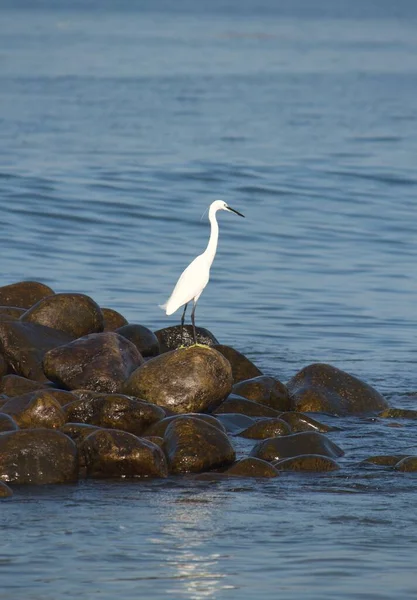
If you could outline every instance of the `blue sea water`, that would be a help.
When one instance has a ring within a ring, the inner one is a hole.
[[[179,314],[167,318],[157,306],[167,298],[180,272],[205,246],[209,231],[205,210],[211,201],[220,197],[247,216],[245,220],[220,213],[220,240],[211,280],[199,302],[195,318],[224,342],[249,355],[264,371],[286,381],[304,365],[318,361],[329,362],[367,380],[398,407],[416,407],[417,193],[417,4],[411,1],[269,0],[87,2],[0,0],[0,155],[1,263],[0,286],[24,279],[42,280],[57,291],[87,292],[101,305],[117,309],[130,320],[155,329],[177,323]],[[272,481],[198,482],[177,478],[161,482],[83,482],[75,486],[15,489],[13,500],[1,503],[0,598],[37,600],[138,598],[235,599],[269,598],[366,599],[414,598],[417,591],[416,554],[415,477],[380,468],[358,467],[364,457],[378,453],[415,453],[417,427],[411,422],[353,418],[336,420],[340,430],[329,435],[346,451],[339,472],[325,475],[287,474]],[[237,440],[238,451],[250,451]]]

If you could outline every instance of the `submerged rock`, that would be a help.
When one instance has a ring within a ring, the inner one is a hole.
[[[373,388],[359,379],[330,365],[317,363],[305,367],[286,384],[291,396],[292,409],[301,412],[325,412],[336,415],[365,414],[381,410],[388,407],[386,400]]]
[[[238,433],[239,436],[250,439],[265,439],[284,435],[288,435],[292,432],[290,426],[284,421],[279,418],[267,418],[256,422],[249,426],[249,427]]]
[[[288,458],[274,462],[274,467],[278,470],[293,471],[316,472],[324,472],[338,470],[339,468],[338,464],[331,458],[327,456],[310,454],[306,454]]]
[[[215,408],[230,392],[232,385],[232,377],[230,364],[221,354],[211,348],[199,346],[192,346],[163,354],[150,360],[134,371],[124,386],[123,393],[133,395],[168,409],[175,413],[189,413],[201,412]]]
[[[269,438],[257,443],[253,448],[250,455],[272,462],[285,458],[309,454],[315,454],[336,458],[342,456],[344,453],[342,449],[322,434],[314,432],[303,432],[279,437]]]
[[[406,472],[416,472],[417,470],[417,456],[407,456],[401,460],[396,464],[394,468],[399,471]]]
[[[39,428],[60,428],[65,422],[65,415],[59,403],[47,390],[38,390],[40,391],[30,392],[21,396],[17,396],[11,399],[2,406],[2,412],[11,416],[22,429]]]
[[[212,416],[207,414],[197,413],[188,413],[183,415],[175,415],[164,418],[155,423],[148,428],[145,432],[145,436],[158,436],[163,437],[167,428],[175,419],[180,418],[184,416],[197,418],[202,420],[224,432],[226,431],[223,425],[216,418]]]
[[[166,430],[164,437],[164,445],[168,460],[169,470],[174,473],[199,472],[223,466],[232,463],[235,459],[235,452],[226,434],[200,419],[186,416],[182,416],[173,420]]]
[[[302,413],[298,412],[284,412],[280,414],[280,418],[284,421],[290,426],[293,433],[305,431],[315,431],[319,432],[324,433],[334,430],[335,428],[325,425],[314,419]]]
[[[410,419],[414,420],[417,419],[417,410],[407,409],[392,408],[388,408],[377,415],[378,417],[383,418],[397,418]]]
[[[277,417],[281,414],[280,411],[275,410],[267,406],[242,397],[235,394],[231,394],[212,412],[217,415],[225,413],[240,413],[247,416],[256,417]]]
[[[100,308],[94,300],[85,294],[73,293],[59,293],[44,298],[29,309],[22,315],[20,321],[25,322],[36,323],[54,329],[65,332],[75,338],[103,331],[104,321]]]
[[[279,476],[279,474],[276,468],[268,462],[254,457],[247,457],[237,462],[225,471],[225,475],[243,477],[271,478]]]
[[[27,281],[24,281],[0,287],[0,305],[5,306],[18,307],[28,309],[44,297],[54,294],[54,291],[49,287],[39,282]]]
[[[113,332],[107,332],[93,334],[80,338],[70,343],[47,352],[44,358],[43,365],[46,376],[58,385],[68,389],[84,388],[104,392],[119,392],[123,386],[124,382],[135,369],[143,363],[143,359],[134,345],[125,338]]]
[[[371,464],[379,466],[383,466],[392,467],[396,465],[400,461],[408,455],[377,455],[366,458],[359,464],[364,465]]]
[[[83,454],[88,476],[94,478],[106,478],[167,477],[167,467],[165,455],[159,446],[125,431],[102,429],[94,432],[85,438],[80,447],[80,452]]]
[[[48,484],[72,482],[77,480],[78,474],[78,459],[76,445],[69,437],[58,431],[50,429],[30,429],[8,432],[0,435],[0,481],[21,484]]]
[[[262,375],[257,377],[239,382],[233,386],[233,393],[241,396],[253,401],[270,407],[278,411],[286,411],[290,409],[290,400],[288,391],[285,385],[278,380],[272,377]]]
[[[184,325],[182,338],[181,335],[181,329],[180,324],[155,331],[155,333],[160,345],[160,352],[162,353],[177,349],[178,349],[182,346],[192,346],[194,342],[192,325]],[[206,329],[201,327],[196,327],[197,343],[202,345],[213,346],[219,343],[218,341],[212,333]]]
[[[226,431],[235,434],[249,427],[256,422],[254,418],[248,416],[240,413],[217,413],[216,416],[217,420],[222,423]]]
[[[160,353],[158,339],[152,331],[143,325],[135,324],[128,324],[119,328],[118,328],[116,332],[131,341],[137,348],[143,357],[151,357],[156,356]]]
[[[235,384],[241,381],[257,377],[263,375],[259,368],[240,352],[229,346],[220,344],[217,344],[212,347],[220,352],[231,364],[232,370],[233,380]]]
[[[119,328],[124,326],[128,324],[127,319],[117,311],[113,309],[109,308],[105,308],[101,307],[101,311],[103,316],[104,322],[103,331],[115,331]]]
[[[45,353],[52,349],[72,341],[73,337],[66,333],[37,324],[33,323],[26,323],[19,321],[8,321],[6,322],[0,322],[0,345],[3,350],[3,354],[8,364],[13,370],[17,374],[30,379],[42,382],[48,381],[43,371],[42,364]]]

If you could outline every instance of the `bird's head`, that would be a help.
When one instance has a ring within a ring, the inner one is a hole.
[[[244,217],[244,215],[236,210],[227,205],[226,201],[220,200],[216,200],[211,204],[210,209],[212,212],[216,212],[219,210],[224,210],[232,212],[242,217]]]

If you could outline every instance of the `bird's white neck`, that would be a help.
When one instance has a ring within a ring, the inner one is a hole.
[[[218,241],[219,229],[216,217],[217,210],[210,208],[209,213],[209,219],[211,226],[211,231],[209,241],[206,249],[204,253],[208,260],[210,265],[211,265],[214,259],[216,253]]]

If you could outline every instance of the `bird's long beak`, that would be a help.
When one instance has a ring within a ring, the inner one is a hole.
[[[227,209],[232,212],[242,217],[244,217],[246,216],[236,210],[232,208],[229,206],[227,206]]]

